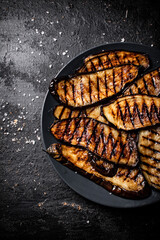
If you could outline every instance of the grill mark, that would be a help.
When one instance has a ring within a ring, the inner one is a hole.
[[[140,61],[138,56],[136,56],[136,59],[138,63],[138,65],[141,65]]]
[[[77,118],[80,117],[82,112],[79,110],[79,112]]]
[[[73,122],[73,119],[69,119],[67,122],[66,127],[65,125],[65,130],[62,135],[61,138],[61,140],[65,138],[63,137],[68,134],[66,134],[67,132],[68,127],[71,122],[72,120]]]
[[[152,100],[152,105],[155,111],[157,117],[160,122],[160,117],[156,106],[153,99]]]
[[[61,119],[65,109],[65,107],[63,107],[59,116],[60,121]]]
[[[86,146],[87,148],[89,144],[92,137],[93,136],[98,124],[100,123],[96,122],[95,126],[93,128],[92,133],[90,137],[87,142]],[[91,118],[91,121],[93,121],[93,124],[94,122]]]
[[[136,81],[134,84],[137,89],[139,94],[142,94],[141,89],[138,87]]]
[[[153,133],[160,136],[160,133],[159,133],[155,131],[150,129],[149,131],[152,133]]]
[[[149,158],[157,163],[159,163],[160,161],[160,160],[156,158],[151,156],[145,155],[141,153],[141,157],[142,156],[146,158]],[[142,159],[141,161],[143,162]]]
[[[100,67],[101,65],[104,70],[104,66],[102,60],[101,62],[101,58],[102,57],[98,56],[99,64]]]
[[[110,137],[112,137],[111,129],[109,127],[109,132],[108,136],[107,141],[106,140],[105,142],[103,138],[104,144],[104,147],[102,153],[102,158],[104,154],[105,154],[107,145],[109,141]]]
[[[122,150],[119,157],[117,161],[117,165],[121,159],[121,158],[123,155],[124,150],[126,146],[126,145],[125,143],[122,147]],[[121,142],[120,144],[122,144]],[[129,160],[128,159],[128,161],[129,161]]]
[[[129,91],[132,96],[133,94],[132,89],[130,87]]]
[[[72,137],[70,139],[70,144],[71,142],[74,137],[75,133],[76,133],[78,128],[79,128],[81,121],[81,119],[78,119],[77,123],[75,119],[75,125],[76,125],[74,130],[72,134]]]
[[[97,70],[94,64],[91,59],[90,60],[92,67],[92,71],[96,71]]]
[[[101,133],[100,133],[98,138],[96,142],[96,139],[95,141],[96,145],[94,150],[93,150],[96,154],[97,152],[97,150],[101,136]],[[96,130],[94,134],[95,139],[97,138],[96,134]],[[101,131],[105,130],[104,129],[104,126],[103,129]]]
[[[141,165],[146,165],[147,167],[157,169],[155,170],[160,171],[160,168],[158,168],[149,164],[149,163],[142,161]]]
[[[111,67],[113,67],[111,60],[109,56],[110,52],[107,56],[108,60],[109,64],[110,62]]]
[[[156,89],[157,87],[155,83],[154,78],[151,72],[150,75],[152,82],[154,88]]]
[[[117,162],[117,164],[118,164],[120,160],[123,156],[124,150],[126,146],[126,143],[122,146],[122,150]],[[128,133],[125,141],[126,142],[127,142],[128,138]],[[127,163],[125,164],[128,164],[130,158],[129,156]],[[120,142],[120,145],[122,145],[122,142]]]
[[[81,94],[82,103],[84,104],[83,94],[83,90],[82,77],[80,81]]]
[[[139,175],[139,174],[138,170],[134,177],[130,178],[136,182]]]
[[[150,180],[151,184],[156,186],[160,187],[160,184],[157,184]]]
[[[140,120],[140,122],[142,125],[143,127],[143,121],[142,123],[141,115],[139,110],[138,105],[135,100],[135,97],[134,100],[134,109],[133,114],[136,110],[137,111],[139,120]]]
[[[120,66],[121,63],[119,57],[116,51],[114,52],[115,56],[115,57],[119,63]]]
[[[107,85],[106,72],[105,70],[105,82],[106,94],[107,98],[108,96],[108,92]]]
[[[160,151],[154,149],[148,146],[146,146],[142,144],[139,145],[142,147],[148,149],[156,153],[160,153]]]
[[[115,82],[115,76],[114,67],[113,70],[113,84],[114,92],[116,95]]]
[[[144,78],[143,76],[142,80],[143,78],[143,82],[148,95],[150,94],[148,88],[148,87]]]
[[[91,87],[90,76],[89,77],[89,91],[90,99],[90,103],[92,103],[92,91]]]
[[[160,144],[160,142],[150,138],[143,136],[143,138],[153,142],[153,143]]]
[[[71,118],[72,112],[74,111],[70,110],[70,113],[68,118]]]
[[[119,104],[119,102],[117,102],[118,109],[119,111],[118,110],[117,113],[117,117],[118,119],[118,114],[119,112],[120,110],[121,121],[122,119],[123,125],[126,129],[125,123],[123,118],[123,114],[121,108]]]
[[[159,176],[153,174],[147,170],[142,168],[142,170],[148,174],[148,175],[158,178],[160,178]]]
[[[112,151],[110,155],[110,159],[113,158],[111,157],[115,155],[115,149],[117,145],[118,141],[118,140],[114,143]],[[119,132],[119,136],[117,137],[119,137],[121,132]]]
[[[85,120],[85,127],[83,132],[80,138],[79,139],[78,143],[80,143],[82,138],[85,133],[86,135],[87,128],[90,123],[92,119],[87,119],[87,124]]]
[[[131,112],[130,113],[130,108],[128,103],[127,100],[125,100],[127,109],[128,109],[130,119],[133,127],[135,127],[134,124],[133,118]]]
[[[100,100],[99,95],[99,78],[97,74],[97,86],[98,96],[98,100]]]
[[[144,108],[145,109],[147,114],[147,116],[151,124],[152,124],[152,122],[148,109],[146,104],[144,100],[142,108],[142,113]]]

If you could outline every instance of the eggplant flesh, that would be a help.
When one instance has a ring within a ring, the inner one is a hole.
[[[62,105],[57,105],[54,110],[54,117],[59,120],[67,119],[69,118],[86,117],[91,118],[106,124],[110,124],[109,123],[101,114],[101,106],[92,107],[88,107],[88,108],[82,110],[78,109],[71,109]]]
[[[51,132],[55,138],[61,140],[62,142],[69,143],[70,145],[82,147],[98,156],[107,160],[114,163],[125,164],[129,166],[135,166],[138,162],[138,157],[136,141],[137,141],[137,136],[124,131],[119,131],[115,129],[108,125],[101,123],[100,122],[90,118],[74,118],[72,119],[66,119],[53,123],[51,127]]]
[[[155,96],[160,96],[160,68],[157,68],[157,69],[146,74],[140,78],[136,80],[133,84],[124,91],[122,95],[124,96],[128,95],[143,94]]]
[[[51,81],[49,89],[51,94],[57,98],[62,103],[69,106],[74,107],[81,107],[91,105],[103,100],[105,100],[117,94],[125,88],[127,84],[131,83],[138,75],[138,67],[131,65],[122,66],[109,69],[92,73],[76,75],[72,77],[64,77],[58,79],[54,79]]]
[[[149,184],[155,188],[160,190],[160,127],[158,126],[159,127],[154,127],[147,130],[141,130],[139,134],[138,148],[141,155],[140,158],[140,166],[145,177]]]
[[[110,51],[108,52],[104,52],[94,55],[88,57],[84,60],[84,64],[83,65],[78,71],[79,73],[86,72],[94,72],[99,70],[103,70],[109,68],[127,64],[132,64],[137,66],[141,66],[145,69],[149,67],[149,61],[148,56],[140,53],[131,52],[123,51]]]
[[[122,97],[116,100],[112,103],[106,106],[103,106],[102,109],[104,115],[108,121],[115,125],[118,129],[131,130],[143,128],[154,125],[160,123],[160,98],[156,97],[153,97],[145,95],[135,95],[131,96],[128,96]]]
[[[116,171],[113,176],[106,176],[101,173],[94,168],[91,162],[92,157],[87,151],[80,148],[62,145],[57,143],[52,145],[46,150],[50,155],[62,164],[67,167],[83,175],[96,183],[112,193],[122,197],[134,199],[146,198],[150,194],[150,190],[143,176],[138,168],[131,169],[129,168],[124,168],[120,167],[116,169]],[[105,161],[101,159],[102,163]]]

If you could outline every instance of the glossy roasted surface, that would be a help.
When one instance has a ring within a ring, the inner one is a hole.
[[[63,103],[70,106],[75,107],[80,107],[90,105],[115,95],[125,88],[127,83],[131,82],[137,77],[138,73],[138,67],[131,65],[122,66],[113,68],[93,73],[77,75],[70,78],[54,79],[51,81],[49,89],[52,95],[56,97]]]
[[[160,96],[160,68],[157,68],[157,69],[146,74],[145,74],[140,78],[133,83],[129,88],[124,91],[123,96],[127,95],[140,94],[144,94],[156,96]]]
[[[80,148],[73,147],[57,144],[53,144],[46,150],[49,154],[64,165],[74,170],[76,170],[81,174],[105,188],[109,191],[119,196],[136,199],[137,198],[143,198],[149,195],[150,191],[143,176],[137,168],[131,169],[119,167],[116,171],[114,175],[110,177],[109,176],[105,176],[95,169],[91,163],[92,155],[90,158],[88,151],[84,150]],[[105,161],[101,159],[102,163]]]
[[[142,128],[154,125],[160,123],[160,98],[156,97],[153,97],[145,95],[137,95],[133,96],[127,96],[119,98],[112,103],[106,106],[102,107],[103,113],[107,120],[116,126],[118,129],[131,130]]]
[[[54,115],[57,119],[61,120],[69,118],[85,117],[92,118],[96,120],[107,124],[109,123],[101,114],[101,106],[91,107],[89,107],[85,109],[81,110],[75,109],[71,109],[62,105],[57,105],[54,110]]]
[[[107,52],[103,52],[96,55],[92,55],[88,57],[84,60],[84,65],[77,71],[80,72],[92,72],[109,68],[114,67],[121,65],[128,64],[132,64],[138,66],[143,66],[145,69],[149,67],[149,61],[148,56],[140,53],[131,52],[123,51],[111,51]]]
[[[141,130],[139,134],[139,137],[138,148],[141,155],[140,158],[141,162],[140,165],[144,175],[146,178],[149,184],[153,186],[155,188],[160,189],[160,127],[155,127],[148,130]]]
[[[136,135],[131,134],[123,131],[119,131],[105,124],[99,122],[93,119],[85,118],[73,118],[55,122],[51,127],[51,132],[54,136],[56,138],[64,142],[68,143],[72,145],[84,147],[86,149],[103,158],[115,163],[124,164],[131,166],[135,166],[137,164],[138,160],[136,141]]]

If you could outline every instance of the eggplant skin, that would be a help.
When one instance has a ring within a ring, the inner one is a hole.
[[[141,130],[139,133],[138,147],[140,154],[140,166],[142,170],[143,174],[150,185],[155,188],[159,190],[160,190],[160,128],[158,125],[157,127],[153,127],[147,130]]]
[[[115,125],[118,129],[129,130],[133,130],[155,125],[159,123],[160,123],[160,99],[159,97],[155,97],[144,95],[135,95],[131,96],[127,96],[119,98],[112,103],[106,106],[103,106],[102,109],[104,115],[109,122]]]
[[[101,114],[101,106],[92,107],[88,107],[88,108],[81,110],[83,109],[73,109],[66,107],[62,105],[57,105],[54,110],[53,114],[56,119],[61,120],[70,118],[85,117],[91,118],[106,124],[110,124],[109,123]]]
[[[127,84],[131,83],[138,75],[138,67],[131,65],[122,66],[109,69],[92,73],[75,75],[75,76],[57,78],[52,80],[50,84],[49,89],[50,93],[55,97],[62,103],[69,106],[74,107],[81,107],[91,105],[112,97],[119,93],[125,88]]]
[[[146,69],[150,66],[149,63],[149,59],[147,55],[145,54],[138,53],[134,52],[122,51],[107,51],[109,52],[104,52],[94,55],[87,57],[84,61],[84,62],[83,66],[78,69],[79,74],[80,73],[85,72],[94,72],[99,70],[103,70],[109,68],[127,64],[132,64],[136,66],[140,66]]]
[[[160,67],[155,70],[143,75],[142,77],[138,79],[130,86],[124,91],[122,95],[124,96],[128,95],[143,94],[154,96],[160,96]]]
[[[51,127],[51,132],[55,138],[65,143],[68,143],[73,146],[77,146],[82,147],[98,156],[107,160],[114,163],[125,164],[129,166],[136,166],[138,162],[137,142],[137,138],[136,134],[130,133],[123,131],[119,131],[113,128],[112,127],[90,118],[74,118],[72,119],[66,119],[53,123]]]
[[[87,151],[80,148],[62,145],[57,143],[52,145],[46,150],[50,155],[62,164],[67,167],[90,179],[90,180],[103,187],[110,192],[121,197],[132,199],[139,199],[147,197],[150,195],[150,189],[148,185],[143,176],[138,168],[131,169],[129,168],[124,168],[120,167],[116,169],[116,171],[113,176],[105,176],[96,170],[91,163],[92,158]],[[102,158],[101,161],[105,161]]]

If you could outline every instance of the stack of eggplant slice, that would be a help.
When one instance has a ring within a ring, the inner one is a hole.
[[[148,197],[151,191],[151,186],[160,190],[160,128],[158,125],[160,122],[160,67],[152,71],[143,72],[150,66],[147,54],[123,51],[110,51],[87,57],[84,61],[81,68],[76,71],[75,75],[58,78],[52,80],[49,87],[50,92],[61,104],[56,106],[53,113],[56,120],[51,127],[51,132],[55,138],[62,143],[53,144],[46,150],[52,157],[67,167],[81,174],[100,185],[112,193],[122,197],[133,199],[138,199]]]

